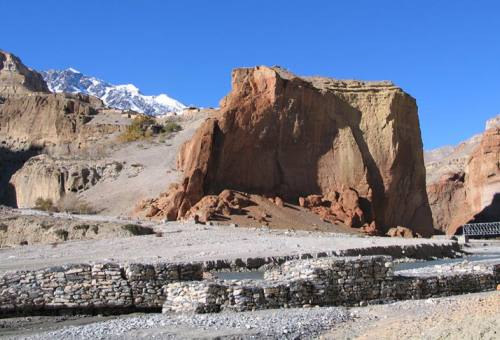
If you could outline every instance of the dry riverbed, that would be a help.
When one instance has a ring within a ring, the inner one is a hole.
[[[500,332],[500,292],[486,292],[442,298],[396,302],[392,304],[353,308],[335,307],[269,310],[239,313],[201,314],[196,315],[176,314],[134,314],[121,316],[61,317],[37,317],[0,319],[0,337],[15,339],[128,339],[146,338],[167,339],[211,339],[215,338],[244,339],[307,339],[320,337],[329,339],[498,339]]]

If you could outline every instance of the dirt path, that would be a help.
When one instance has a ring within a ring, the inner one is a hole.
[[[392,339],[396,340],[407,339],[500,339],[500,292],[483,293],[463,295],[454,297],[399,302],[394,304],[354,308],[350,310],[354,319],[338,326],[330,332],[322,336],[323,339]]]

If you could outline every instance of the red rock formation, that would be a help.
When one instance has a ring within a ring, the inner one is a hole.
[[[455,234],[460,226],[468,222],[495,221],[500,221],[500,125],[489,123],[488,128],[480,137],[480,142],[471,153],[461,171],[453,172],[443,176],[437,181],[429,183],[427,187],[430,205],[432,210],[435,228],[439,229],[448,234]]]
[[[413,233],[413,231],[408,228],[399,226],[391,228],[390,228],[386,234],[387,236],[394,237],[409,238],[413,238],[417,236]]]
[[[425,189],[425,173],[417,110],[414,99],[389,82],[340,81],[326,78],[300,78],[279,68],[258,67],[234,70],[231,93],[221,101],[221,108],[215,116],[207,120],[180,152],[178,164],[185,177],[183,183],[167,193],[168,208],[157,215],[172,218],[183,217],[204,195],[217,194],[227,188],[245,192],[277,195],[286,201],[297,202],[299,197],[316,194],[329,198],[349,187],[355,192],[340,198],[338,210],[349,211],[352,225],[374,221],[383,230],[396,225],[404,225],[425,235],[432,234],[432,222]]]

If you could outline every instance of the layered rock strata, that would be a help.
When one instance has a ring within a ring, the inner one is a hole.
[[[417,107],[414,99],[399,88],[388,82],[341,81],[327,78],[300,78],[280,68],[257,67],[234,70],[232,80],[232,92],[222,100],[220,110],[205,122],[192,139],[182,147],[178,159],[178,166],[184,173],[184,180],[152,203],[156,210],[154,217],[182,218],[206,195],[217,195],[225,189],[282,197],[285,201],[297,203],[299,198],[313,194],[320,195],[330,201],[349,188],[357,194],[365,223],[374,223],[382,231],[397,225],[405,226],[423,235],[432,234],[432,220],[425,189],[425,175]],[[344,212],[349,208],[341,207]]]

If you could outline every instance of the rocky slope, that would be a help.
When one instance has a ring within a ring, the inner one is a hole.
[[[150,96],[143,95],[138,88],[131,84],[123,85],[113,85],[94,77],[87,76],[74,69],[70,68],[65,70],[50,70],[46,72],[41,72],[51,92],[80,93],[90,95],[100,98],[105,104],[111,107],[126,110],[130,110],[156,116],[166,114],[179,113],[186,108],[183,104],[165,94]]]
[[[221,103],[221,109],[204,123],[191,140],[182,147],[177,164],[184,174],[184,180],[159,198],[150,202],[154,217],[181,218],[206,195],[218,194],[226,188],[276,197],[296,203],[300,197],[312,194],[320,195],[321,203],[333,217],[339,215],[339,220],[357,218],[360,224],[373,222],[381,232],[399,224],[423,235],[432,234],[432,219],[425,190],[425,173],[419,124],[415,100],[390,82],[341,81],[327,78],[301,78],[279,68],[258,67],[234,70],[232,80],[232,91]]]
[[[443,152],[443,150],[433,150],[427,153],[427,189],[435,227],[448,234],[455,234],[461,225],[468,222],[500,221],[500,114],[487,122],[485,132]]]

